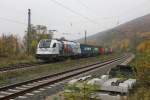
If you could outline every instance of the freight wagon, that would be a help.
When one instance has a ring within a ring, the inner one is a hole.
[[[82,57],[86,57],[99,55],[99,48],[95,46],[84,44],[80,44],[81,54]]]

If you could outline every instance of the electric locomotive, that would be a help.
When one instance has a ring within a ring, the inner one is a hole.
[[[42,39],[39,43],[37,48],[36,57],[37,59],[48,60],[60,58],[71,57],[79,56],[81,53],[80,47],[80,43],[72,41],[61,40],[57,39]]]

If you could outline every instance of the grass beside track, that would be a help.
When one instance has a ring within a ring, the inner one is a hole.
[[[37,62],[35,58],[33,56],[21,55],[20,56],[16,56],[4,57],[0,57],[0,68],[8,66],[10,66],[22,63],[30,63]]]
[[[143,53],[138,53],[136,54],[136,58],[134,60],[131,64],[132,66],[136,67],[137,71],[137,85],[131,93],[130,92],[129,99],[127,100],[150,100],[150,52],[145,53],[147,52]]]
[[[26,69],[27,68],[21,69],[19,69],[15,71],[3,73],[0,73],[0,86],[11,84],[12,84],[23,81],[39,77],[54,73],[59,72],[70,69],[76,66],[77,67],[79,67],[94,63],[98,61],[102,61],[118,56],[114,54],[110,55],[109,55],[93,57],[78,59],[73,60],[69,59],[65,61],[61,62],[53,63],[49,64],[41,65],[37,67],[28,68]]]

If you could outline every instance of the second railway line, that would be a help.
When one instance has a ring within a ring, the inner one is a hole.
[[[27,63],[23,63],[12,65],[2,67],[1,65],[0,69],[0,73],[9,72],[18,70],[23,69],[34,68],[39,66],[43,66],[49,64],[53,64],[61,62],[65,62],[63,61],[57,61],[59,62],[55,61],[51,62],[53,61],[49,62],[39,62]],[[115,58],[113,56],[117,57],[119,55],[108,55],[110,60],[110,58]],[[82,60],[91,59],[89,58],[79,58]],[[103,58],[103,57],[104,56],[100,57]],[[99,62],[98,60],[97,62]]]

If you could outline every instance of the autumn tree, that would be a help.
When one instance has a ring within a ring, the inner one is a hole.
[[[11,56],[16,55],[18,55],[19,54],[21,50],[20,49],[20,43],[18,38],[16,38],[18,37],[12,34],[10,35],[5,35],[3,34],[0,38],[0,56],[8,56],[13,55]]]
[[[48,33],[50,32],[48,31],[46,26],[42,25],[35,25],[37,26],[33,26],[31,27],[30,40],[30,54],[35,54],[36,53],[36,49],[39,41],[42,39],[51,39],[53,35],[52,33]],[[27,48],[26,49],[27,46],[27,33],[24,37],[24,44],[26,50]]]
[[[138,45],[137,50],[140,52],[149,52],[150,50],[150,40],[145,40],[147,41],[144,41]]]

